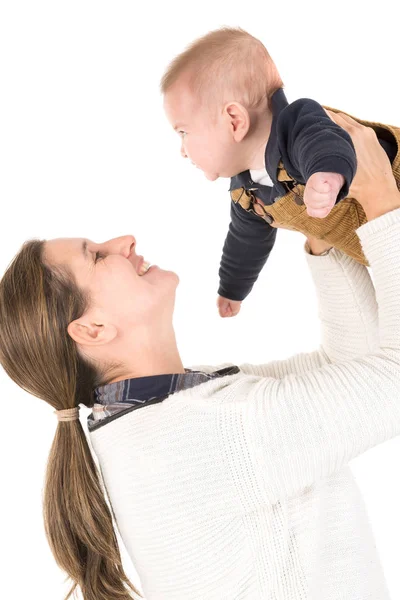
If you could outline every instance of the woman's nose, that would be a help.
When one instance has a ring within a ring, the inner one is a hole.
[[[183,143],[182,143],[180,151],[181,155],[183,158],[187,158],[187,156]]]
[[[110,251],[117,254],[121,254],[127,258],[129,257],[133,250],[136,244],[136,240],[134,236],[130,235],[126,235],[110,240],[109,245]]]

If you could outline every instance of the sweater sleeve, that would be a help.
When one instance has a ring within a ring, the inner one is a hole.
[[[338,202],[349,194],[349,188],[356,171],[356,155],[352,141],[348,133],[329,118],[322,106],[313,100],[309,99],[299,99],[285,107],[278,117],[277,126],[277,132],[278,144],[283,163],[288,173],[300,183],[305,184],[311,175],[318,172],[330,172],[342,174],[346,182],[338,195]]]
[[[254,469],[259,481],[265,502],[272,503],[299,493],[307,487],[339,470],[352,459],[370,448],[400,434],[400,244],[400,208],[361,226],[357,231],[374,275],[379,316],[379,348],[347,361],[328,364],[300,375],[287,375],[281,378],[246,376],[232,382],[229,393],[236,398],[235,406],[246,444],[250,449]]]
[[[272,227],[261,218],[246,211],[240,205],[231,201],[231,221],[223,249],[219,272],[220,281],[218,294],[226,298],[239,301],[243,300],[250,292],[268,258],[276,240],[276,228]]]
[[[318,310],[321,326],[321,348],[311,353],[301,353],[284,360],[273,361],[266,364],[256,365],[245,364],[239,367],[245,373],[270,377],[281,378],[290,373],[301,374],[320,367],[327,363],[346,360],[372,352],[378,348],[378,314],[374,287],[367,268],[336,249],[332,249],[327,256],[313,256],[305,251],[306,258],[316,290],[318,302]]]

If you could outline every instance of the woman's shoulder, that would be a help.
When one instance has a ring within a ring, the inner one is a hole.
[[[254,391],[262,378],[258,375],[249,371],[245,371],[240,367],[231,364],[225,365],[212,368],[209,372],[215,375],[207,381],[197,386],[177,392],[170,397],[171,402],[180,401],[192,406],[192,410],[197,410],[202,406],[204,408],[208,407],[212,408],[224,404],[240,404],[248,399]]]
[[[205,373],[209,374],[236,366],[234,363],[230,362],[226,362],[216,365],[202,365],[204,364],[192,365],[186,368],[190,370],[191,371],[196,371]]]

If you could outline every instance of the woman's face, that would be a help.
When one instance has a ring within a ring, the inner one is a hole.
[[[179,282],[178,276],[173,272],[163,270],[154,265],[146,271],[147,265],[142,256],[136,254],[136,239],[132,236],[123,236],[100,244],[81,238],[61,238],[45,242],[45,261],[51,265],[68,267],[72,273],[78,286],[89,294],[90,311],[94,320],[110,323],[120,332],[139,325],[143,326],[162,320],[172,320],[176,288]]]

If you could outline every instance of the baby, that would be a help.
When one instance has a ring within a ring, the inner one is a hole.
[[[190,47],[172,61],[162,79],[161,85],[167,117],[182,139],[181,154],[202,170],[209,180],[225,177],[231,178],[231,221],[225,242],[219,272],[220,279],[218,305],[221,316],[233,316],[239,312],[242,300],[249,294],[275,243],[277,226],[282,226],[324,240],[362,263],[367,264],[355,231],[366,220],[364,211],[356,199],[347,197],[356,169],[356,156],[350,136],[330,118],[324,107],[310,99],[301,99],[289,104],[283,90],[283,84],[276,67],[266,49],[260,41],[241,29],[224,28],[212,32],[192,43]],[[400,128],[355,119],[375,130],[379,141],[389,157],[396,180],[400,189],[400,154],[398,147]]]

